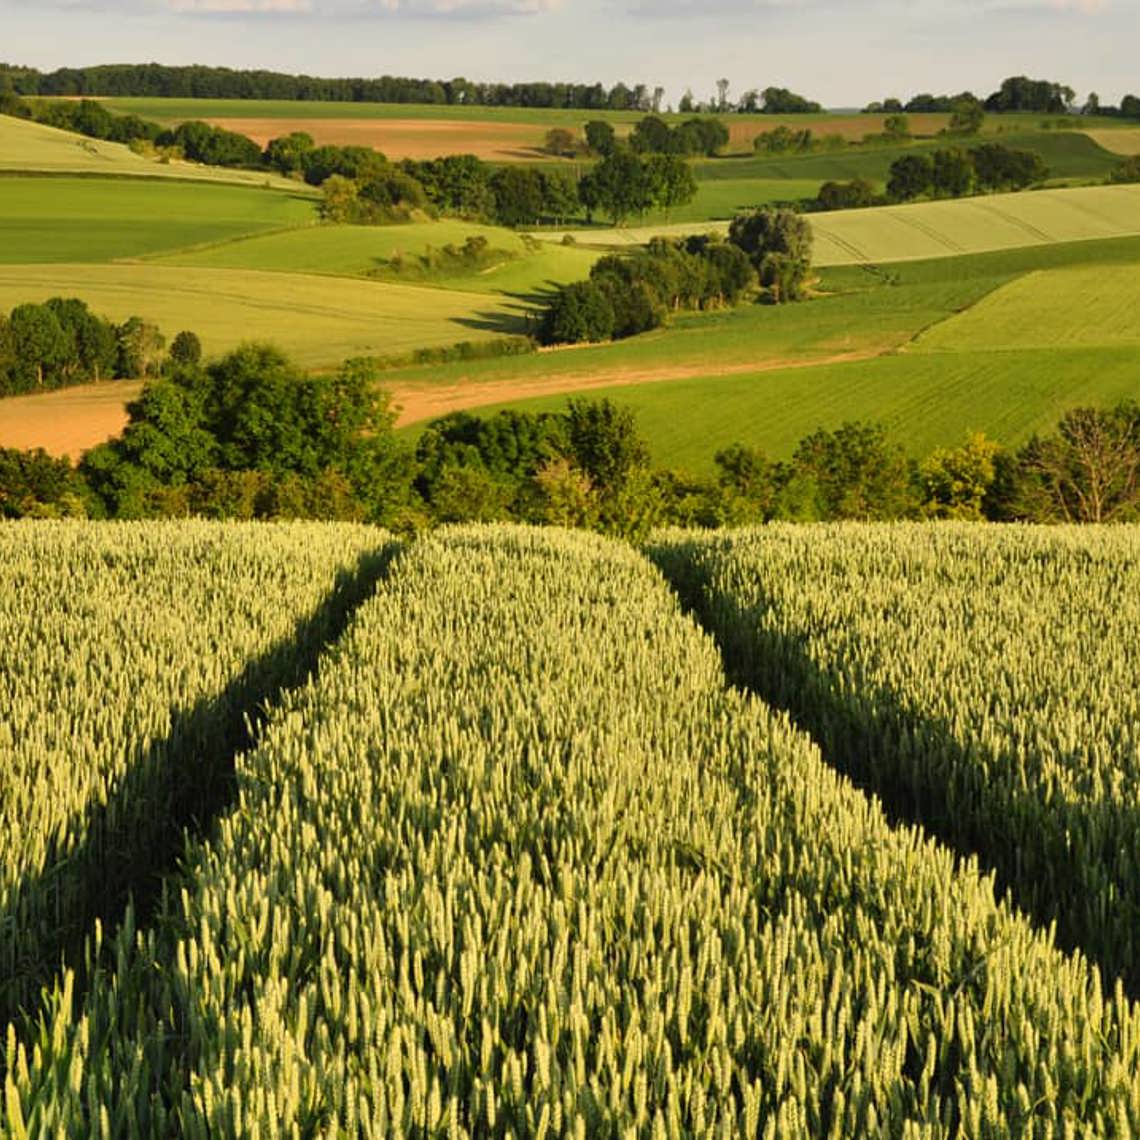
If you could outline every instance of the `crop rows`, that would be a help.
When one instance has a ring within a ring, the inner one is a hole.
[[[0,525],[0,757],[0,1022],[33,999],[65,949],[86,933],[94,916],[114,909],[119,894],[149,877],[157,857],[177,851],[180,822],[207,811],[225,776],[225,762],[241,738],[245,715],[283,683],[299,683],[298,665],[315,656],[353,592],[351,581],[361,557],[382,543],[383,535],[365,528],[297,526],[251,527],[198,524],[119,524],[98,527],[60,523]]]
[[[1082,947],[1111,977],[1122,973],[1133,993],[1140,984],[1140,614],[1140,530],[839,526],[827,528],[776,527],[706,541],[681,537],[661,543],[654,555],[716,633],[736,674],[809,726],[830,757],[910,819],[918,819],[959,848],[980,853],[1021,905],[1045,922],[1056,920],[1062,941]]]
[[[8,1038],[5,1118],[12,1136],[422,1136],[1125,1137],[1140,1131],[1140,1015],[1121,993],[1103,994],[1096,972],[994,901],[991,882],[912,830],[890,828],[877,806],[830,770],[807,739],[761,703],[726,687],[715,645],[684,617],[663,579],[632,550],[588,535],[472,527],[413,544],[308,685],[285,694],[256,747],[238,760],[238,797],[210,840],[189,851],[185,881],[150,928],[135,935],[128,920],[73,1013],[69,978],[32,1046]]]

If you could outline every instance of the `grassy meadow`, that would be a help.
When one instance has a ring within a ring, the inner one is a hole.
[[[303,195],[253,188],[113,179],[0,177],[0,265],[52,263],[101,262],[135,258],[165,250],[232,239],[317,221],[313,200]]]
[[[979,429],[1008,445],[1050,428],[1065,410],[1080,403],[1110,403],[1140,396],[1134,313],[1140,310],[1140,237],[1116,241],[1082,242],[900,264],[887,276],[852,267],[827,270],[820,284],[831,291],[806,304],[781,307],[749,306],[729,312],[683,318],[667,329],[615,345],[526,358],[394,373],[396,384],[444,384],[478,399],[488,414],[504,406],[539,412],[564,407],[565,394],[543,390],[543,376],[567,369],[566,389],[576,381],[635,410],[656,462],[698,472],[710,470],[715,452],[733,442],[750,443],[776,456],[788,456],[798,441],[818,427],[835,428],[849,419],[881,420],[917,457]],[[529,399],[512,400],[504,394],[512,386],[528,392]],[[1104,314],[1090,323],[1088,312]],[[1057,328],[1039,332],[1051,320]]]
[[[96,312],[120,321],[135,313],[158,324],[169,338],[181,329],[197,331],[207,355],[218,355],[247,340],[273,341],[306,367],[334,367],[347,357],[400,355],[422,346],[448,345],[460,340],[476,340],[523,329],[522,306],[513,311],[481,294],[312,275],[151,265],[59,265],[0,267],[0,311],[25,301],[42,301],[55,295],[79,296]]]
[[[228,268],[354,276],[376,275],[389,280],[429,284],[470,292],[532,295],[586,276],[599,255],[596,250],[545,244],[536,247],[514,231],[452,220],[392,226],[314,226],[162,255],[158,260],[164,263],[210,268]],[[472,236],[487,239],[489,263],[472,269],[462,265],[432,269],[423,267],[420,259],[449,245],[460,246]],[[404,258],[405,268],[397,270],[389,264],[396,257]]]
[[[268,172],[209,167],[183,161],[166,162],[136,154],[123,144],[88,138],[37,123],[0,115],[0,175],[21,174],[28,172],[122,178],[144,178],[197,182],[212,182],[291,190],[304,192],[308,189]]]

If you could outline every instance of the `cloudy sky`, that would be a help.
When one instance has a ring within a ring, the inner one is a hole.
[[[0,0],[0,59],[45,68],[112,62],[202,63],[341,76],[388,74],[506,80],[545,79],[662,84],[673,102],[686,87],[707,98],[719,77],[731,79],[733,93],[774,84],[791,88],[831,106],[855,106],[881,96],[972,89],[985,96],[1008,74],[1026,74],[1067,82],[1083,96],[1094,89],[1107,101],[1140,89],[1135,47],[1140,37],[1140,0]]]

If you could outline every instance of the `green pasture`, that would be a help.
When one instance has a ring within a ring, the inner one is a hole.
[[[321,276],[137,264],[127,265],[11,265],[0,267],[0,312],[19,304],[60,295],[84,299],[95,312],[120,321],[134,313],[158,324],[169,339],[182,328],[198,332],[207,355],[216,356],[247,340],[272,341],[306,367],[336,366],[347,357],[400,355],[422,346],[447,345],[521,330],[523,306],[485,295]]]
[[[141,97],[109,97],[101,100],[111,111],[135,114],[154,121],[174,123],[196,119],[279,119],[283,121],[311,119],[379,120],[388,119],[411,119],[532,124],[581,128],[591,118],[605,119],[615,124],[634,124],[644,116],[641,112],[429,104],[355,103],[320,101],[212,99]]]
[[[1064,410],[1080,404],[1110,404],[1127,397],[1140,398],[1140,376],[1135,348],[1087,349],[1036,350],[892,355],[862,362],[592,389],[590,397],[607,397],[634,409],[656,463],[697,472],[711,471],[715,452],[736,441],[755,446],[776,457],[788,457],[799,440],[819,427],[833,429],[850,420],[879,420],[917,458],[938,446],[959,443],[967,432],[979,430],[1007,445],[1017,445],[1035,432],[1051,431]],[[506,406],[530,412],[561,410],[567,401],[565,395],[514,402]],[[479,408],[481,414],[492,414],[498,407]]]
[[[1140,237],[1115,241],[1077,242],[899,264],[888,273],[872,272],[856,265],[825,269],[818,284],[819,296],[809,302],[782,306],[748,304],[726,310],[676,316],[665,329],[609,344],[555,350],[537,355],[404,369],[391,374],[393,381],[416,386],[511,381],[523,384],[555,375],[636,380],[668,370],[684,369],[704,376],[725,368],[767,367],[782,363],[809,363],[844,355],[893,351],[965,311],[1027,272],[1086,266],[1091,274],[1140,263]]]
[[[1120,162],[1119,156],[1108,151],[1086,133],[1079,131],[1013,131],[1005,129],[970,139],[947,138],[894,145],[874,144],[800,155],[770,156],[728,156],[696,162],[694,172],[700,181],[753,179],[813,181],[819,183],[830,180],[843,181],[859,178],[885,185],[892,163],[905,154],[930,152],[950,145],[971,147],[996,140],[1012,148],[1031,150],[1041,155],[1053,179],[1103,178]]]
[[[267,186],[303,193],[308,192],[306,188],[267,172],[245,171],[202,166],[187,162],[166,162],[138,155],[122,144],[91,139],[69,132],[0,114],[0,174],[35,173],[171,180],[197,182],[215,182],[256,187]]]
[[[1128,265],[1043,270],[1026,274],[992,293],[970,309],[932,329],[917,340],[915,348],[929,351],[955,351],[962,347],[996,349],[1070,348],[1107,345],[1140,347],[1140,263]]]
[[[206,248],[162,255],[162,263],[214,268],[229,268],[360,276],[379,271],[385,280],[401,280],[383,266],[398,253],[414,266],[406,283],[437,285],[469,292],[532,295],[546,293],[556,286],[586,277],[598,255],[597,251],[542,243],[536,250],[515,231],[449,220],[396,226],[319,226],[282,232]],[[492,251],[501,251],[502,256],[478,271],[434,275],[420,282],[415,275],[416,259],[431,249],[437,251],[449,244],[460,246],[473,235],[485,237]]]
[[[303,225],[316,219],[313,201],[303,196],[253,188],[124,179],[0,177],[0,264],[99,262],[133,257],[204,242],[215,242],[288,226]]]
[[[1070,403],[1140,394],[1135,348],[1114,338],[1112,307],[1086,321],[1101,332],[1053,349],[991,350],[952,330],[1001,298],[1021,281],[1071,274],[1078,278],[1136,281],[1140,237],[1128,239],[1050,245],[900,264],[886,274],[851,265],[825,270],[819,286],[828,292],[807,303],[778,307],[754,305],[718,313],[682,316],[666,329],[624,342],[501,361],[479,361],[392,373],[390,381],[407,387],[515,382],[522,387],[559,376],[591,379],[590,395],[606,395],[635,407],[659,462],[706,471],[716,450],[739,438],[782,456],[816,426],[837,426],[845,419],[883,418],[918,455],[977,427],[1008,443],[1048,427]],[[563,407],[564,394],[512,402],[509,406],[537,410]],[[950,341],[945,350],[924,352],[915,347],[939,336],[944,328]]]
[[[821,183],[813,181],[745,178],[739,180],[721,179],[698,182],[696,196],[691,204],[672,210],[668,218],[662,213],[655,211],[647,215],[647,221],[658,224],[701,223],[712,221],[728,221],[740,213],[769,204],[811,198],[818,193]]]

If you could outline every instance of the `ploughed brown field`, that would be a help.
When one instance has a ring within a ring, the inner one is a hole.
[[[111,381],[73,387],[51,392],[6,397],[0,400],[0,447],[26,449],[42,448],[53,456],[68,456],[76,461],[87,450],[121,433],[127,422],[126,404],[139,395],[143,384],[129,381]]]
[[[754,138],[781,125],[797,129],[808,128],[817,136],[839,135],[849,142],[861,141],[866,135],[882,131],[886,116],[857,114],[844,117],[821,117],[793,115],[751,116],[741,118],[723,117],[729,128],[731,150],[751,150]],[[909,130],[913,135],[935,135],[947,125],[950,116],[944,114],[908,114]]]
[[[271,139],[296,131],[308,132],[319,144],[374,146],[392,160],[407,158],[419,160],[462,153],[493,161],[532,160],[545,156],[540,152],[546,134],[542,125],[454,120],[398,119],[325,119],[299,117],[295,119],[265,118],[211,118],[210,123],[246,135],[264,147]]]

